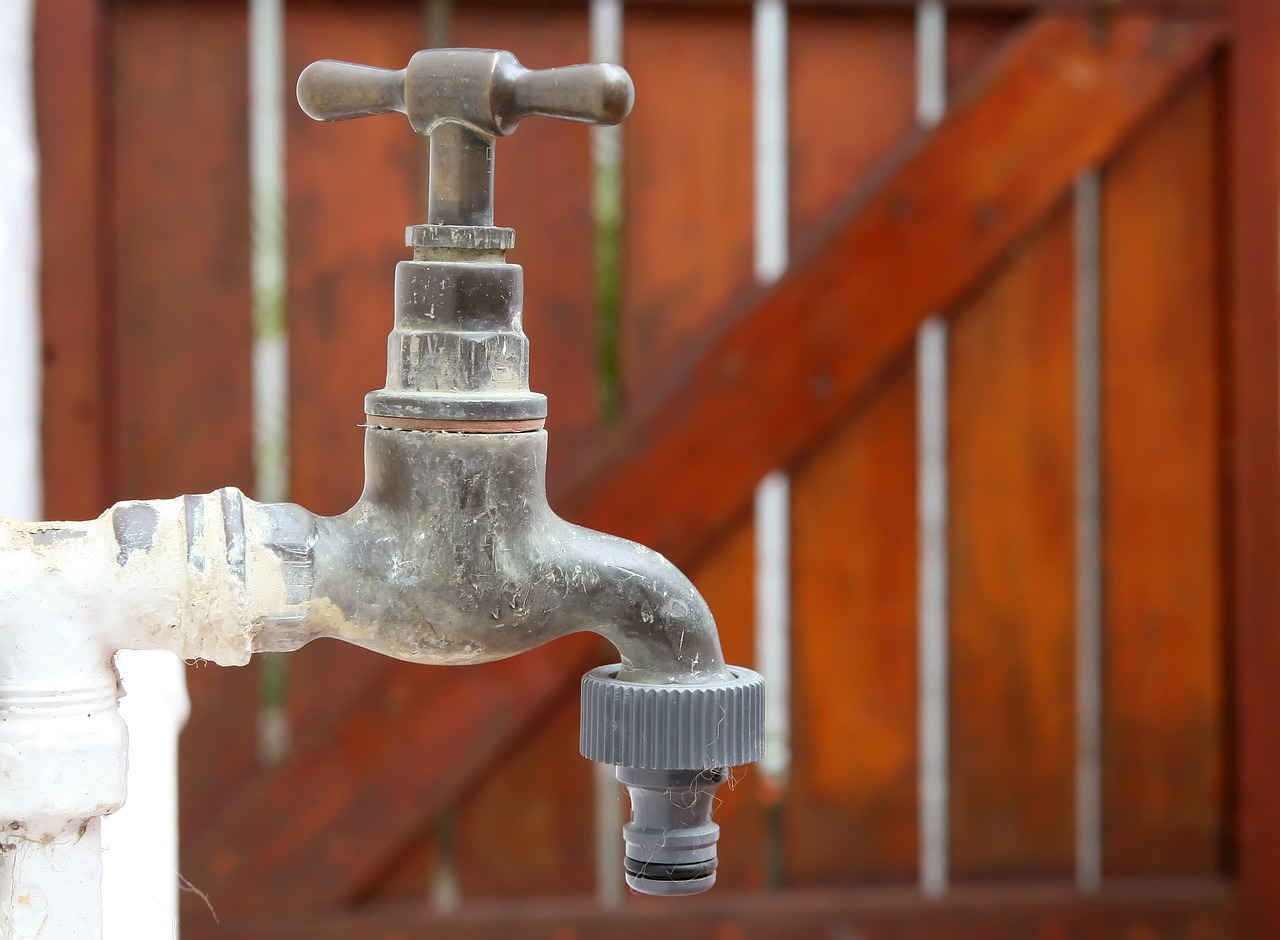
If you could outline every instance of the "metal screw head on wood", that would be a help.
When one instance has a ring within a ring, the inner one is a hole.
[[[397,111],[406,114],[414,131],[431,138],[431,177],[428,221],[433,224],[487,226],[493,223],[492,186],[494,137],[510,135],[524,117],[543,116],[590,124],[617,124],[628,115],[635,97],[630,76],[620,66],[599,63],[540,70],[525,69],[510,52],[472,49],[432,49],[416,52],[405,69],[392,70],[330,60],[315,61],[300,74],[296,91],[302,110],[317,121],[335,121]]]

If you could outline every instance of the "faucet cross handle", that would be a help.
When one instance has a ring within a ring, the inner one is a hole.
[[[524,117],[543,116],[591,124],[617,124],[629,113],[635,96],[630,76],[619,66],[601,63],[540,70],[525,69],[511,52],[473,49],[432,49],[416,52],[405,69],[392,70],[330,60],[315,61],[300,74],[296,93],[303,111],[318,121],[334,121],[396,111],[406,114],[415,132],[431,137],[429,224],[490,227],[493,223],[493,139],[511,134]]]

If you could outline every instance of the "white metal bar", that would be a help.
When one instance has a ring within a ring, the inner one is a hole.
[[[1102,735],[1102,589],[1101,369],[1101,256],[1100,177],[1098,171],[1087,171],[1077,178],[1074,193],[1075,223],[1075,303],[1076,471],[1076,696],[1077,700],[1076,807],[1076,874],[1078,886],[1086,892],[1098,889],[1102,875],[1101,741]]]
[[[784,784],[790,769],[790,486],[786,471],[774,470],[762,480],[755,491],[755,631],[756,665],[769,687],[765,707],[765,756],[758,766],[759,772],[777,787]],[[755,274],[762,284],[772,283],[785,273],[789,250],[787,74],[788,14],[784,0],[755,0],[753,7],[754,209]]]
[[[924,323],[917,335],[918,585],[918,717],[920,832],[919,886],[930,895],[942,894],[948,885],[949,825],[949,583],[947,439],[947,322],[935,315]],[[942,119],[946,105],[946,52],[947,28],[945,7],[935,0],[928,0],[917,7],[916,28],[917,121],[927,127]]]
[[[260,501],[279,502],[287,498],[288,453],[287,448],[288,371],[285,310],[284,121],[283,0],[251,0],[249,7],[250,131],[249,141],[252,224],[251,272],[253,303],[253,395],[255,494]]]
[[[755,270],[757,279],[763,284],[772,283],[783,274],[788,263],[789,232],[788,201],[787,26],[787,9],[784,0],[755,0],[753,27],[754,123],[754,200]]]
[[[625,851],[622,827],[625,820],[622,806],[623,788],[617,779],[615,766],[596,762],[593,766],[594,777],[596,899],[604,907],[615,907],[622,903],[625,885],[623,863]]]
[[[264,502],[284,502],[288,495],[288,355],[286,307],[284,87],[284,0],[249,0],[250,135],[251,265],[253,334],[252,371],[255,497]],[[279,761],[288,750],[290,733],[286,709],[281,698],[285,684],[285,661],[277,655],[266,655],[261,660],[263,699],[258,718],[259,757],[267,765]]]
[[[33,0],[0,4],[0,430],[0,517],[29,520],[41,518],[40,447],[38,273],[39,232],[37,206],[38,173],[33,90]]]
[[[762,480],[755,491],[755,555],[756,645],[757,665],[767,684],[764,718],[765,736],[765,756],[758,766],[760,773],[774,781],[785,781],[790,767],[790,552],[790,479],[784,471],[773,471]]]
[[[103,940],[169,940],[177,935],[179,899],[178,838],[178,738],[190,711],[183,661],[165,650],[119,650],[114,659],[125,694],[118,708],[128,727],[127,801],[120,810],[102,819]]]
[[[926,0],[917,6],[916,31],[916,62],[917,92],[916,111],[917,121],[924,126],[931,126],[941,120],[945,113],[947,105],[946,53],[947,33],[947,21],[946,8],[940,0]]]
[[[614,907],[622,902],[625,885],[622,866],[625,849],[622,828],[621,800],[623,791],[612,766],[597,764],[594,769],[596,898],[604,907]],[[608,251],[617,252],[622,212],[622,146],[621,127],[592,127],[593,203],[598,248],[602,241],[609,241]],[[591,0],[589,11],[590,57],[592,61],[621,64],[623,57],[623,0]]]
[[[947,474],[947,328],[945,320],[931,317],[920,330],[917,339],[918,404],[919,632],[919,697],[920,885],[927,894],[943,893],[948,882],[949,828],[949,603]]]

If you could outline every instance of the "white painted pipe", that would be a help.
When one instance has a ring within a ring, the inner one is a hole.
[[[159,650],[120,650],[114,658],[125,694],[119,705],[128,730],[127,800],[122,808],[102,820],[103,872],[103,940],[171,940],[178,934],[178,738],[190,710],[183,662],[170,652]]]
[[[122,503],[88,523],[23,523],[0,520],[0,633],[6,640],[0,647],[0,751],[0,923],[2,940],[98,940],[103,934],[99,818],[120,809],[124,801],[128,735],[117,705],[119,686],[113,656],[121,649],[159,650],[227,665],[244,665],[252,655],[252,612],[280,607],[286,594],[283,573],[262,544],[262,533],[228,524],[228,506],[238,513],[239,493],[220,493],[143,503]],[[162,762],[172,767],[172,755],[162,755]],[[172,742],[175,729],[163,729]]]
[[[4,843],[7,849],[0,858],[0,896],[5,900],[0,909],[0,934],[6,938],[96,938],[101,914],[99,882],[101,878],[98,818],[29,820],[24,824],[20,838],[11,830]]]

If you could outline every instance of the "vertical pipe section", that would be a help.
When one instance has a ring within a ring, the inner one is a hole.
[[[102,866],[100,816],[81,820],[28,820],[27,839],[20,840],[3,837],[4,852],[0,852],[0,896],[7,901],[0,905],[0,937],[11,940],[45,937],[58,940],[91,940],[102,936]],[[134,934],[134,940],[157,936]]]
[[[253,312],[252,386],[253,390],[253,447],[256,499],[265,502],[284,502],[288,496],[288,361],[286,301],[284,90],[284,0],[249,0],[250,135],[251,265]],[[258,739],[260,760],[268,765],[276,762],[286,753],[290,736],[285,705],[287,663],[279,654],[264,654],[258,666],[261,676]]]
[[[178,738],[190,711],[183,662],[173,654],[162,650],[120,650],[116,655],[116,664],[125,693],[119,709],[129,729],[126,803],[119,811],[102,819],[103,940],[165,940],[177,936],[179,895],[178,842]]]
[[[947,421],[947,323],[937,314],[923,324],[917,336],[917,399],[918,521],[919,713],[920,887],[927,895],[943,894],[948,884],[949,822],[949,727]],[[917,121],[925,127],[942,119],[946,105],[946,10],[940,2],[930,0],[917,6]]]
[[[1101,791],[1102,679],[1102,613],[1101,348],[1101,237],[1100,174],[1095,169],[1079,175],[1074,188],[1075,240],[1076,534],[1076,879],[1081,891],[1095,891],[1102,878],[1102,795]]]
[[[39,434],[39,328],[37,290],[39,238],[37,208],[38,171],[33,88],[33,0],[18,0],[0,5],[0,430],[0,517],[34,520],[41,514]]]
[[[597,369],[601,417],[607,423],[617,418],[621,408],[621,374],[618,339],[618,320],[620,309],[620,276],[622,207],[622,131],[620,126],[592,126],[593,202],[596,255],[596,300],[598,327]],[[620,905],[624,892],[624,876],[618,861],[625,853],[622,829],[623,815],[622,792],[611,765],[594,764],[595,825],[596,898],[605,908]],[[623,0],[591,0],[589,11],[590,61],[623,64]]]

